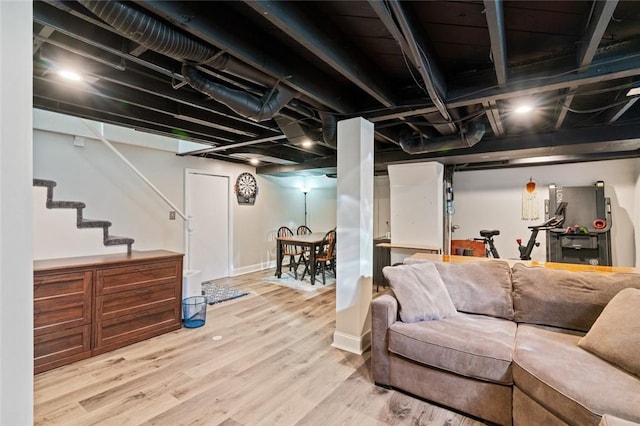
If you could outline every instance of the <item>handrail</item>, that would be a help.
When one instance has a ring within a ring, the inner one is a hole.
[[[178,208],[149,180],[131,163],[102,135],[87,123],[84,119],[80,118],[80,121],[101,141],[119,157],[123,161],[158,195],[186,222],[189,222],[188,217]]]

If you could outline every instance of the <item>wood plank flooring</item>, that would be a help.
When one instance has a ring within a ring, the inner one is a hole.
[[[37,375],[34,379],[34,419],[36,425],[225,425],[483,425],[477,421],[395,391],[387,390],[374,385],[370,373],[370,351],[361,356],[331,348],[335,319],[335,287],[323,288],[313,293],[304,293],[260,281],[262,277],[274,274],[272,270],[232,278],[220,279],[217,283],[238,288],[251,294],[208,307],[206,325],[197,329],[183,329],[92,358]]]

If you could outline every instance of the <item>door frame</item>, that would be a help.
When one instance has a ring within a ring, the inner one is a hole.
[[[232,178],[231,174],[210,171],[206,170],[190,168],[184,168],[184,179],[183,186],[185,215],[189,218],[185,221],[184,232],[184,238],[185,256],[187,260],[184,269],[192,269],[190,251],[190,238],[189,234],[190,222],[190,183],[189,174],[195,174],[206,175],[210,176],[226,178],[228,183],[227,188],[227,215],[228,219],[227,236],[227,260],[227,270],[228,276],[232,276],[233,272],[233,218],[233,206],[232,199],[233,195]]]

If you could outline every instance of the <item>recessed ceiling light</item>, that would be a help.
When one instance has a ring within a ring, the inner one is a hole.
[[[252,158],[251,160],[250,158],[250,163],[253,165],[257,165],[261,162],[256,158]]]
[[[519,105],[521,106],[517,106],[514,110],[515,113],[519,114],[523,114],[531,112],[533,109],[534,108],[530,105]]]
[[[81,75],[74,71],[63,69],[58,71],[58,75],[68,80],[75,81],[82,81],[83,79]]]
[[[313,146],[313,142],[311,140],[307,139],[308,140],[303,141],[302,146],[305,148],[311,148],[309,147]]]

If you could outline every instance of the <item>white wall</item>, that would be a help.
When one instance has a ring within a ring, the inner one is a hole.
[[[558,165],[481,171],[456,172],[454,176],[455,204],[456,212],[451,222],[461,227],[452,234],[452,239],[464,239],[478,237],[480,229],[499,229],[502,233],[494,239],[501,258],[520,258],[515,239],[521,237],[525,245],[531,233],[526,227],[544,222],[544,216],[534,221],[521,220],[522,191],[525,184],[531,178],[537,182],[537,200],[542,215],[544,200],[549,198],[548,185],[552,183],[564,186],[589,186],[600,180],[605,181],[605,196],[611,198],[612,212],[612,256],[614,266],[636,266],[635,234],[636,204],[639,183],[640,159],[629,159]],[[546,239],[544,233],[540,233],[537,241],[541,243],[540,247],[534,248],[531,256],[533,260],[544,261],[546,257]]]
[[[85,217],[112,221],[111,234],[135,238],[134,250],[164,249],[183,252],[183,223],[179,218],[174,221],[169,220],[169,207],[119,159],[98,140],[86,138],[84,147],[74,146],[72,135],[34,129],[34,177],[58,182],[53,194],[55,200],[80,201],[86,203]],[[273,266],[275,259],[275,243],[273,237],[278,227],[284,224],[294,227],[304,223],[304,194],[286,179],[257,177],[259,193],[254,206],[238,205],[234,196],[232,202],[232,261],[231,270],[234,275]],[[239,164],[193,157],[181,157],[167,151],[125,144],[114,143],[115,147],[180,209],[184,208],[184,168],[195,169],[230,176],[232,186],[239,174],[246,171],[255,174],[255,168]],[[314,187],[313,179],[309,178],[312,189],[307,198],[308,222],[313,230],[323,231],[335,227],[336,219],[335,183]],[[42,232],[35,234],[36,247],[46,246],[46,254],[38,257],[66,257],[70,254],[64,243]],[[99,253],[103,250],[100,238],[94,247],[95,253],[85,252],[86,255]],[[44,210],[44,215],[52,210]]]
[[[1,237],[0,246],[0,425],[29,425],[33,423],[33,307],[32,232],[31,197],[31,158],[32,142],[31,138],[32,66],[32,3],[27,1],[0,1],[0,233]]]
[[[443,241],[443,165],[436,162],[422,162],[420,163],[396,164],[388,166],[390,182],[391,242],[398,245],[425,246],[441,248]]]
[[[376,238],[385,236],[391,231],[390,212],[390,183],[388,175],[384,175],[382,176],[375,176],[374,181],[374,229],[373,234]]]
[[[634,203],[635,213],[633,217],[633,224],[640,224],[640,172],[636,172],[636,177],[634,195]],[[640,247],[640,232],[634,232],[634,237],[635,248]],[[635,264],[636,266],[640,265],[640,250],[636,249],[635,252]],[[640,169],[640,165],[637,165],[636,169]],[[640,160],[637,161],[640,163]]]

